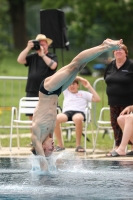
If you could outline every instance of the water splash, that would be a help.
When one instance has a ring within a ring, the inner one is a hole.
[[[51,155],[51,156],[46,158],[46,157],[31,155],[30,160],[31,160],[32,168],[30,172],[32,173],[41,174],[47,174],[56,172],[57,168],[56,170],[56,158],[53,157],[55,156]],[[48,170],[46,171],[42,170],[40,166],[40,161],[44,161],[43,160],[47,163],[48,167]]]

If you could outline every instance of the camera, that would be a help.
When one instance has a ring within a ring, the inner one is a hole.
[[[34,42],[34,48],[33,46],[32,50],[39,50],[40,48],[40,44],[38,40],[32,40],[33,44]]]

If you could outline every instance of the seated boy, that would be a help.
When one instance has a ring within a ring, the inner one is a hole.
[[[88,104],[88,102],[99,102],[100,100],[100,98],[96,91],[93,88],[89,82],[85,79],[81,77],[77,76],[76,78],[70,86],[64,91],[63,92],[64,96],[63,107],[63,113],[58,114],[57,117],[56,122],[56,126],[54,132],[58,143],[56,149],[55,147],[55,151],[60,151],[65,149],[64,146],[62,139],[61,127],[60,124],[69,121],[74,121],[75,125],[76,133],[76,147],[75,151],[78,152],[83,152],[85,151],[81,145],[81,139],[83,126],[82,128],[82,122],[86,120],[85,117],[85,110]],[[79,82],[87,89],[90,91],[79,90]]]

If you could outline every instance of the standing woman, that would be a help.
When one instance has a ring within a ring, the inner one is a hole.
[[[109,64],[108,65],[105,71],[104,78],[107,86],[106,91],[108,98],[108,103],[110,107],[110,113],[111,123],[114,133],[115,144],[115,148],[116,150],[119,146],[121,142],[122,138],[122,131],[117,122],[117,118],[120,114],[125,108],[126,107],[133,104],[133,63],[128,57],[128,51],[127,46],[123,44],[121,48],[122,49],[115,50],[113,51],[115,59]],[[112,155],[110,153],[106,155],[108,156]]]

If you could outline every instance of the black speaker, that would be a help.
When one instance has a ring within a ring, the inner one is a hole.
[[[53,40],[53,42],[50,47],[57,48],[67,48],[65,49],[69,50],[69,40],[68,42],[66,31],[67,33],[67,28],[66,23],[65,16],[64,12],[58,9],[49,9],[45,10],[40,10],[40,30],[41,34],[43,34],[47,37]]]

